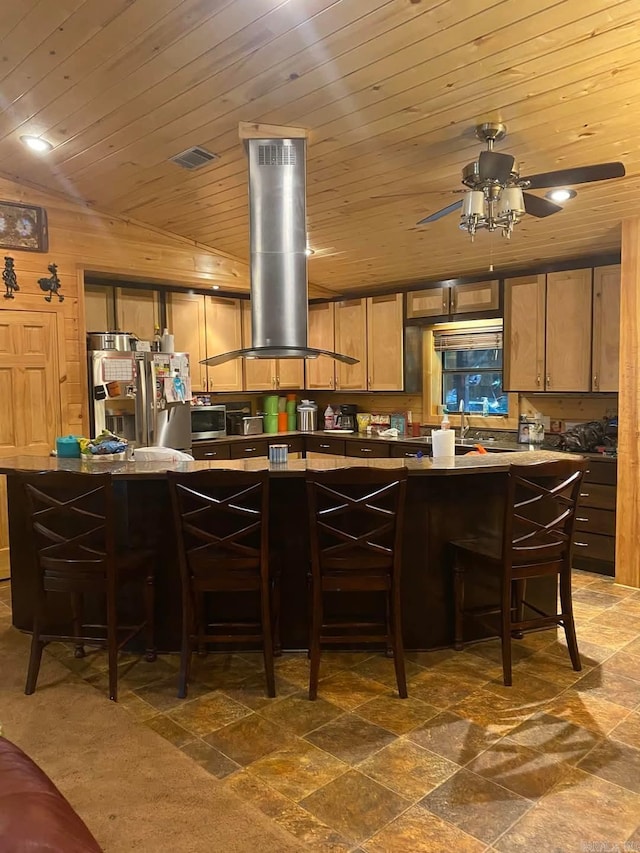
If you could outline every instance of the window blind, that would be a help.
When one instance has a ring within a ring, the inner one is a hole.
[[[503,345],[503,332],[500,326],[486,327],[480,330],[463,332],[434,332],[434,346],[436,351],[440,352],[452,350],[468,350],[501,349]]]

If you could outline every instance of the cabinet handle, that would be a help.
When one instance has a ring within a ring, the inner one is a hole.
[[[546,383],[547,387],[551,387],[551,378],[549,374],[547,374],[546,381]]]
[[[595,389],[597,390],[599,386],[598,383],[598,377],[596,373],[593,378],[593,384]]]
[[[369,448],[360,448],[360,451],[364,453],[370,453],[373,451]]]
[[[274,376],[272,376],[272,388],[276,389],[276,377]]]
[[[371,388],[372,384],[372,377],[368,377],[368,387]]]
[[[453,291],[452,289],[450,298],[451,304],[451,313],[456,313],[457,309],[457,293],[454,289]]]
[[[590,522],[589,521],[589,519],[585,517],[576,517],[576,521],[586,523]]]
[[[329,383],[329,387],[333,389],[334,385],[334,379],[332,378],[330,378]]]
[[[541,374],[539,373],[537,374],[536,383],[539,388],[541,384]]]
[[[319,447],[321,449],[330,449],[330,445],[326,444],[320,444]]]
[[[417,457],[417,454],[415,453],[405,452],[404,455],[406,457],[413,457],[413,458]]]
[[[250,448],[246,448],[245,447],[244,452],[250,453],[248,452],[255,452],[256,450],[255,446]]]
[[[215,452],[205,452],[204,456],[205,455],[207,457],[212,457],[217,456],[217,452],[213,451]]]
[[[589,497],[590,495],[590,493],[581,492],[579,496],[582,497]]]
[[[589,547],[587,543],[582,542],[574,541],[573,544],[578,547]]]
[[[280,384],[280,377],[278,376],[276,376],[276,388],[278,388],[279,390]]]

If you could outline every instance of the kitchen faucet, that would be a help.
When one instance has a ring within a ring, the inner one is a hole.
[[[465,403],[463,398],[459,405],[459,410],[461,418],[460,436],[461,440],[465,438],[470,428],[468,415],[465,415]]]

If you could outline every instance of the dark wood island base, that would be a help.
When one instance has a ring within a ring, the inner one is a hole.
[[[410,650],[431,649],[453,645],[453,585],[447,542],[501,528],[509,463],[532,464],[568,456],[546,451],[537,451],[461,457],[445,461],[329,457],[271,465],[264,459],[181,463],[173,467],[181,471],[209,469],[270,470],[270,565],[278,580],[278,609],[279,641],[283,650],[307,649],[307,575],[310,565],[308,523],[305,486],[305,470],[362,466],[391,468],[406,467],[409,473],[403,544],[402,575],[402,600],[405,649]],[[31,631],[36,573],[33,548],[25,498],[15,472],[54,470],[111,471],[116,482],[122,543],[153,549],[156,556],[156,639],[158,651],[177,651],[180,647],[181,593],[165,463],[118,462],[86,465],[79,460],[24,457],[2,460],[0,473],[7,474],[11,557],[12,610],[14,627]],[[496,579],[479,577],[471,590],[470,606],[497,602]],[[555,583],[541,578],[527,596],[539,607],[553,610],[556,598]],[[470,626],[470,638],[483,636],[478,626]],[[60,618],[67,603],[60,601]],[[371,604],[362,600],[363,611]],[[235,607],[231,600],[224,606]]]

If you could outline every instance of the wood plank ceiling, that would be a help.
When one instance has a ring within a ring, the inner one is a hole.
[[[619,249],[621,218],[637,212],[640,183],[640,110],[636,107],[640,74],[640,0],[236,0],[24,0],[0,4],[0,173],[86,201],[100,210],[142,221],[246,259],[248,248],[246,161],[238,136],[239,120],[309,128],[308,213],[310,245],[317,251],[308,264],[311,282],[335,292],[486,272],[491,261],[498,270]],[[456,200],[462,166],[474,160],[483,146],[472,134],[477,122],[498,119],[507,123],[508,136],[496,149],[513,154],[523,174],[614,160],[625,162],[627,178],[583,186],[562,212],[543,220],[526,216],[510,240],[481,232],[473,243],[457,227],[456,214],[420,228],[416,220]],[[168,159],[192,145],[202,145],[220,158],[199,170],[187,173]],[[47,156],[35,156],[19,142],[21,134],[42,135],[55,146]]]

